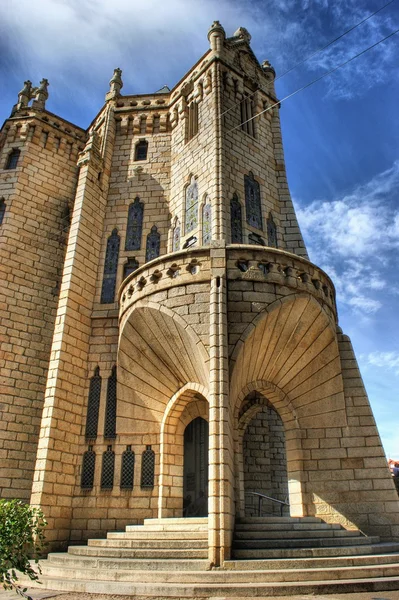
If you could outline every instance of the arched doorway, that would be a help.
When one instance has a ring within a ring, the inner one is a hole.
[[[183,481],[183,516],[188,517],[206,517],[208,514],[208,452],[209,426],[207,421],[201,417],[197,417],[188,424],[184,432],[184,458]]]

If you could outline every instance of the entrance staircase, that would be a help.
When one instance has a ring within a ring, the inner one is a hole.
[[[105,540],[89,540],[88,546],[71,546],[67,553],[54,553],[41,563],[43,587],[54,590],[108,594],[152,599],[167,598],[240,598],[250,596],[265,597],[298,594],[316,594],[377,591],[399,589],[399,543],[382,543],[378,537],[367,537],[358,531],[347,531],[339,525],[326,524],[319,518],[257,517],[237,521],[233,544],[233,556],[221,568],[213,569],[208,561],[208,526],[206,518],[161,519],[146,519],[143,526],[127,526],[125,532],[109,533]]]

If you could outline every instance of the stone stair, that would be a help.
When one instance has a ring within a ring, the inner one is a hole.
[[[347,531],[339,525],[329,525],[316,518],[269,517],[241,519],[236,525],[233,546],[233,557],[220,568],[211,570],[207,557],[208,537],[207,518],[146,520],[143,526],[128,526],[125,532],[108,533],[106,540],[90,540],[87,546],[71,546],[67,553],[52,553],[41,564],[43,573],[40,578],[45,588],[55,590],[144,597],[153,600],[161,598],[227,598],[231,600],[248,596],[265,597],[298,594],[319,594],[362,591],[366,592],[399,589],[399,543],[381,543],[378,537],[367,537],[358,531]]]

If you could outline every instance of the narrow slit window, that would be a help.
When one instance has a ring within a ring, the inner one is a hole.
[[[113,488],[114,478],[115,454],[110,445],[109,445],[106,450],[103,454],[102,461],[101,484],[101,490],[110,490]]]
[[[82,467],[81,478],[81,488],[84,489],[89,490],[93,488],[94,482],[96,455],[91,445],[88,449],[83,455]]]
[[[131,448],[131,445],[128,445],[126,449],[122,455],[121,472],[120,487],[122,489],[133,489],[134,477],[135,455]]]
[[[126,236],[125,246],[125,250],[139,250],[141,247],[141,242],[143,223],[144,204],[139,199],[138,195],[130,205],[128,211],[128,216]]]
[[[141,485],[141,488],[154,488],[155,466],[155,454],[150,445],[148,445],[142,455]]]
[[[0,201],[0,226],[1,226],[3,221],[6,209],[6,204],[4,198],[1,198]]]
[[[246,94],[241,102],[241,129],[253,137],[255,137],[254,120],[253,118],[254,114],[254,102],[252,98]]]
[[[118,262],[119,257],[120,239],[117,229],[114,229],[107,241],[107,246],[105,259],[103,279],[101,295],[101,303],[113,303],[115,296],[116,282]]]
[[[249,174],[244,176],[245,199],[246,213],[246,219],[248,224],[253,227],[260,230],[263,230],[261,205],[260,188],[259,184],[255,179],[253,173],[249,171]]]
[[[186,210],[185,221],[185,234],[189,233],[197,227],[198,221],[198,186],[197,182],[193,176],[189,185],[187,186],[186,191],[185,206]]]
[[[212,210],[211,205],[212,204],[208,203],[203,206],[202,213],[202,244],[205,246],[210,244],[212,236],[211,226]]]
[[[96,439],[97,437],[100,401],[102,381],[99,368],[97,365],[93,376],[90,380],[90,384],[89,391],[85,435],[86,439]]]
[[[267,227],[268,245],[271,247],[277,248],[277,228],[272,215],[270,212],[267,221]]]
[[[117,402],[117,370],[116,365],[113,366],[111,375],[108,380],[107,385],[106,411],[105,414],[104,437],[108,439],[114,439],[116,436],[116,424]]]
[[[156,258],[160,255],[160,235],[158,231],[156,226],[154,225],[151,230],[147,237],[146,248],[146,263]]]
[[[243,241],[242,215],[242,209],[236,193],[234,193],[230,203],[231,234],[231,244],[241,244]]]
[[[186,142],[190,141],[194,137],[198,134],[198,103],[194,101],[189,104],[187,111],[186,128]]]
[[[180,222],[181,221],[177,220],[173,231],[173,252],[180,250],[181,230]]]

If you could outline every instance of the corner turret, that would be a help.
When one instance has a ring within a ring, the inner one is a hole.
[[[219,21],[214,21],[208,32],[208,41],[209,39],[211,49],[216,52],[220,52],[223,46],[223,44],[226,38],[225,30],[222,26]]]

